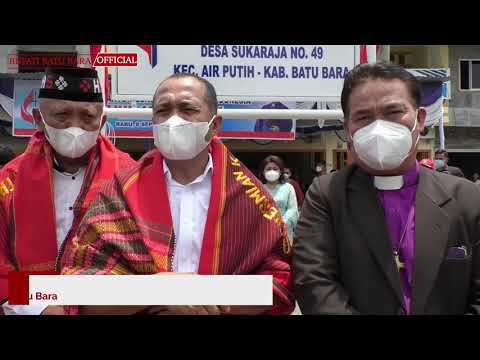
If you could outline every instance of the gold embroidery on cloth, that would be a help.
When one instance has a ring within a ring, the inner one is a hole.
[[[7,177],[4,181],[0,182],[0,199],[4,197],[10,193],[14,191],[14,185],[10,178]]]
[[[281,214],[274,204],[271,204],[267,199],[262,193],[261,189],[259,189],[249,177],[242,171],[236,171],[232,173],[234,174],[236,182],[241,182],[244,187],[249,187],[245,192],[246,195],[255,202],[259,209],[261,214],[268,220],[273,221],[277,224],[281,224],[282,221]],[[230,155],[231,165],[234,166],[240,166],[239,160]]]

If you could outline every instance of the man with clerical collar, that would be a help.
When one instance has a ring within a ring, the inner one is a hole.
[[[349,147],[354,163],[339,171],[315,179],[306,196],[301,216],[295,231],[293,255],[294,284],[299,305],[303,314],[477,314],[480,309],[480,264],[478,243],[480,239],[480,194],[471,182],[437,172],[419,165],[416,159],[416,150],[420,134],[424,128],[426,112],[420,105],[421,93],[418,81],[406,70],[396,65],[378,63],[358,65],[345,78],[341,99]]]
[[[0,304],[5,314],[63,314],[63,307],[37,305],[15,306],[8,304],[7,275],[10,270],[54,270],[60,259],[69,246],[69,242],[90,203],[104,182],[111,179],[115,171],[135,165],[129,155],[118,150],[100,131],[106,120],[103,114],[103,99],[97,72],[87,68],[70,68],[66,69],[47,69],[39,94],[39,107],[32,110],[38,129],[32,136],[24,153],[0,169]]]
[[[287,314],[293,311],[295,303],[291,289],[290,246],[287,228],[273,199],[263,185],[225,146],[216,136],[221,127],[222,117],[217,114],[217,95],[211,83],[197,75],[179,73],[169,77],[160,83],[153,97],[153,129],[155,149],[146,154],[134,168],[116,173],[111,183],[103,189],[97,200],[93,202],[73,241],[72,250],[65,259],[62,272],[67,275],[96,274],[175,274],[182,277],[186,274],[213,275],[271,275],[273,279],[272,294],[273,306],[261,306],[96,306],[67,307],[69,314],[131,314],[135,313],[196,315],[241,314]]]

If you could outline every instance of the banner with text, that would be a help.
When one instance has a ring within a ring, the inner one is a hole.
[[[138,62],[136,67],[114,67],[112,74],[112,100],[149,100],[160,82],[174,73],[191,73],[196,74],[208,80],[214,85],[220,100],[280,101],[299,101],[339,98],[345,75],[355,66],[355,45],[176,45],[113,45],[112,50],[117,53],[138,53]]]

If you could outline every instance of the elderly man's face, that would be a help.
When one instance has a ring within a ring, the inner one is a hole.
[[[415,110],[410,97],[407,86],[403,81],[397,79],[387,80],[375,79],[377,80],[366,80],[366,82],[355,87],[350,96],[349,101],[349,114],[346,125],[349,138],[352,139],[356,131],[366,126],[379,119],[390,121],[404,125],[410,129],[413,128],[415,121]],[[412,135],[412,147],[416,146],[415,142],[419,133],[424,129],[425,111],[423,108],[419,108],[417,119],[417,126]],[[352,157],[356,163],[370,173],[376,175],[389,175],[392,171],[377,171],[370,168],[359,159],[353,147],[352,148]],[[406,159],[399,169],[395,169],[393,173],[404,170],[406,166],[411,164],[411,158],[415,156],[415,151],[412,151],[411,155]]]
[[[87,131],[94,131],[98,130],[102,122],[103,107],[103,103],[82,102],[52,99],[41,99],[40,106],[40,110],[44,120],[48,125],[58,129],[65,129],[71,127],[77,127]],[[43,130],[44,126],[39,113],[37,109],[34,109],[33,115],[34,114],[37,125]]]

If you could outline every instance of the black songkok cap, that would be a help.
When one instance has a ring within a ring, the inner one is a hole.
[[[99,78],[96,70],[89,68],[63,68],[61,69],[47,69],[40,89],[38,98],[45,98],[86,102],[103,102],[103,98]]]

